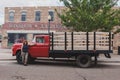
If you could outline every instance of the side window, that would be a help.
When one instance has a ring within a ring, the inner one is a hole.
[[[45,42],[44,37],[37,37],[36,40],[37,43],[44,43]]]

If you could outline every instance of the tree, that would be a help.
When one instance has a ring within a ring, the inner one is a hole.
[[[110,31],[112,30],[114,26],[120,25],[120,11],[119,9],[115,9],[113,8],[116,4],[118,0],[59,0],[63,2],[66,8],[67,9],[64,9],[62,14],[60,14],[56,9],[56,11],[58,15],[61,19],[62,20],[62,24],[66,26],[67,27],[73,28],[73,30],[80,31],[97,31],[95,30],[104,31]]]

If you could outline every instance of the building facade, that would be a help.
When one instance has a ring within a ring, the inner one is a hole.
[[[58,17],[56,12],[55,11],[56,8],[59,13],[62,13],[63,9],[65,9],[65,7],[61,6],[50,6],[52,7],[46,6],[47,7],[40,6],[42,7],[6,7],[5,10],[5,17],[4,21],[5,20],[3,25],[2,26],[0,33],[2,36],[2,42],[1,44],[3,48],[6,48],[11,47],[12,44],[16,42],[18,42],[23,39],[27,39],[28,41],[32,41],[32,40],[34,36],[35,35],[40,34],[44,34],[48,33],[48,29],[49,25],[48,17],[49,15],[51,16],[50,25],[50,32],[67,31],[69,30],[66,27],[62,26],[60,18]],[[114,53],[117,54],[118,54],[118,46],[120,46],[120,33],[114,35],[113,44]],[[120,27],[116,28],[117,29]]]
[[[56,12],[55,11],[56,8],[59,13],[62,13],[62,10],[66,7],[58,6],[50,6],[52,7],[47,6],[45,7],[6,7],[5,10],[5,22],[2,27],[2,47],[4,48],[11,47],[12,44],[19,41],[23,39],[28,39],[26,40],[31,41],[33,39],[34,35],[40,34],[44,34],[48,33],[48,29],[50,26],[50,32],[66,31],[67,29],[66,27],[62,26],[60,18],[58,17]],[[49,20],[48,21],[48,17],[49,15],[51,19]]]

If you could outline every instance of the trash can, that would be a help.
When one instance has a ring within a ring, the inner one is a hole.
[[[120,55],[120,46],[118,46],[118,55]]]

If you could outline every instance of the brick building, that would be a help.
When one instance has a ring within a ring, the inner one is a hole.
[[[49,7],[47,6],[45,7],[6,7],[5,10],[5,22],[2,27],[2,47],[6,48],[10,46],[15,42],[21,39],[24,39],[22,38],[29,40],[27,41],[31,41],[34,36],[34,35],[44,33],[48,33],[48,27],[49,25],[48,18],[49,14],[51,16],[50,25],[50,31],[53,32],[62,31],[66,31],[67,29],[67,28],[62,26],[60,18],[58,17],[55,11],[56,8],[61,14],[62,10],[66,7],[58,6],[53,6]]]

